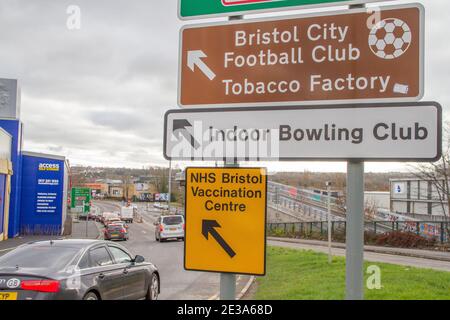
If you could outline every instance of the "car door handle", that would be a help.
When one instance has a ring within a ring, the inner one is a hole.
[[[123,274],[128,274],[129,272],[129,270],[128,269],[124,269],[123,272]]]
[[[100,278],[98,279],[104,279],[105,277],[106,276],[102,273],[100,273],[98,277]]]

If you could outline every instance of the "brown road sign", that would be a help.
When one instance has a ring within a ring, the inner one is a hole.
[[[383,7],[379,13],[369,12],[365,9],[358,9],[298,16],[291,16],[269,20],[263,19],[190,26],[181,29],[179,89],[178,104],[183,107],[236,106],[268,106],[350,102],[408,102],[420,100],[423,94],[424,7],[418,4]]]

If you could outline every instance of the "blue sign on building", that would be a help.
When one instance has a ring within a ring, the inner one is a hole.
[[[22,152],[22,183],[21,206],[21,215],[20,234],[47,234],[58,235],[62,233],[66,215],[67,205],[66,207],[67,198],[66,181],[65,177],[67,174],[65,157],[52,156],[27,152]]]

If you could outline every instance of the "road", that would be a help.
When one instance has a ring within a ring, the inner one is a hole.
[[[176,241],[160,243],[155,241],[153,224],[151,223],[152,219],[159,215],[157,208],[148,213],[140,207],[139,213],[144,217],[144,222],[130,224],[129,232],[130,238],[128,241],[120,243],[129,249],[132,253],[144,256],[146,260],[155,264],[160,271],[161,281],[161,292],[160,299],[178,300],[181,299],[208,299],[217,293],[219,284],[219,277],[215,274],[187,271],[183,270],[183,250],[184,246],[182,241]],[[102,212],[109,212],[118,211],[118,206],[108,202],[95,202],[94,205],[98,207]]]

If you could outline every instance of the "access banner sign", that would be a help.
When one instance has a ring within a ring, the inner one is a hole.
[[[376,102],[410,102],[420,100],[424,92],[424,8],[419,4],[383,7],[378,14],[369,13],[364,9],[358,9],[270,19],[248,20],[190,26],[181,29],[180,62],[178,104],[183,107],[240,106],[266,106]]]
[[[184,266],[186,270],[259,275],[265,275],[266,255],[266,209],[267,175],[266,170],[261,168],[186,168],[186,200],[185,205],[186,221]]]
[[[293,9],[303,9],[335,5],[351,5],[367,3],[380,0],[280,0],[196,0],[179,0],[179,16],[182,20],[201,18],[208,18],[220,16],[227,16],[258,13],[269,12]]]

